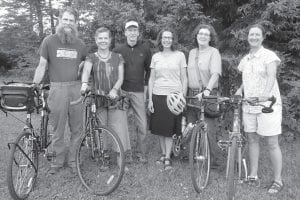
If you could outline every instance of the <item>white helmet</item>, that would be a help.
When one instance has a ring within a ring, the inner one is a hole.
[[[167,97],[167,105],[169,109],[174,115],[178,115],[183,112],[184,109],[186,104],[186,101],[182,93],[180,92],[171,92]]]

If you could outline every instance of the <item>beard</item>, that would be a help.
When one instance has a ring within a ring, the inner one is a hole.
[[[63,45],[64,44],[73,44],[77,38],[78,36],[78,32],[76,27],[71,25],[65,25],[59,24],[56,28],[56,33],[57,33],[59,38]],[[68,29],[67,28],[72,30],[70,31],[65,29]]]

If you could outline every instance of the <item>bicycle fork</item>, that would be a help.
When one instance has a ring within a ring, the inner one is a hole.
[[[232,139],[229,140],[231,141],[219,141],[218,144],[224,148],[224,145],[226,145],[228,150],[228,158],[231,158],[229,157],[234,156],[235,163],[235,167],[236,167],[238,171],[238,175],[237,179],[239,183],[242,183],[247,180],[248,174],[248,170],[247,166],[246,159],[242,157],[242,148],[243,144],[242,143],[241,138],[237,137],[236,142],[237,148],[237,152],[232,152],[234,153],[234,155],[231,155],[230,156],[231,151],[228,149],[232,148],[236,148],[234,147],[232,147]],[[226,178],[228,178],[229,168],[229,159],[227,159]],[[242,174],[242,169],[244,169],[244,174]],[[236,153],[237,153],[237,156],[235,156],[235,154]],[[234,133],[229,133],[232,134]],[[245,178],[242,177],[244,176]]]

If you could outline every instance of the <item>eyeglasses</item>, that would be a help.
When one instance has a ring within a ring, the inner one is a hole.
[[[210,34],[206,33],[201,33],[201,32],[196,35],[201,36],[210,37]]]
[[[173,40],[173,37],[164,37],[166,36],[162,37],[162,39],[167,40]]]

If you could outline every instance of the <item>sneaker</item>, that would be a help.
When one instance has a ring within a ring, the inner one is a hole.
[[[137,156],[137,161],[143,164],[146,164],[148,161],[145,155],[141,153],[137,153],[136,158]]]
[[[260,187],[260,179],[256,176],[257,177],[248,176],[247,180],[247,184],[252,187]]]

